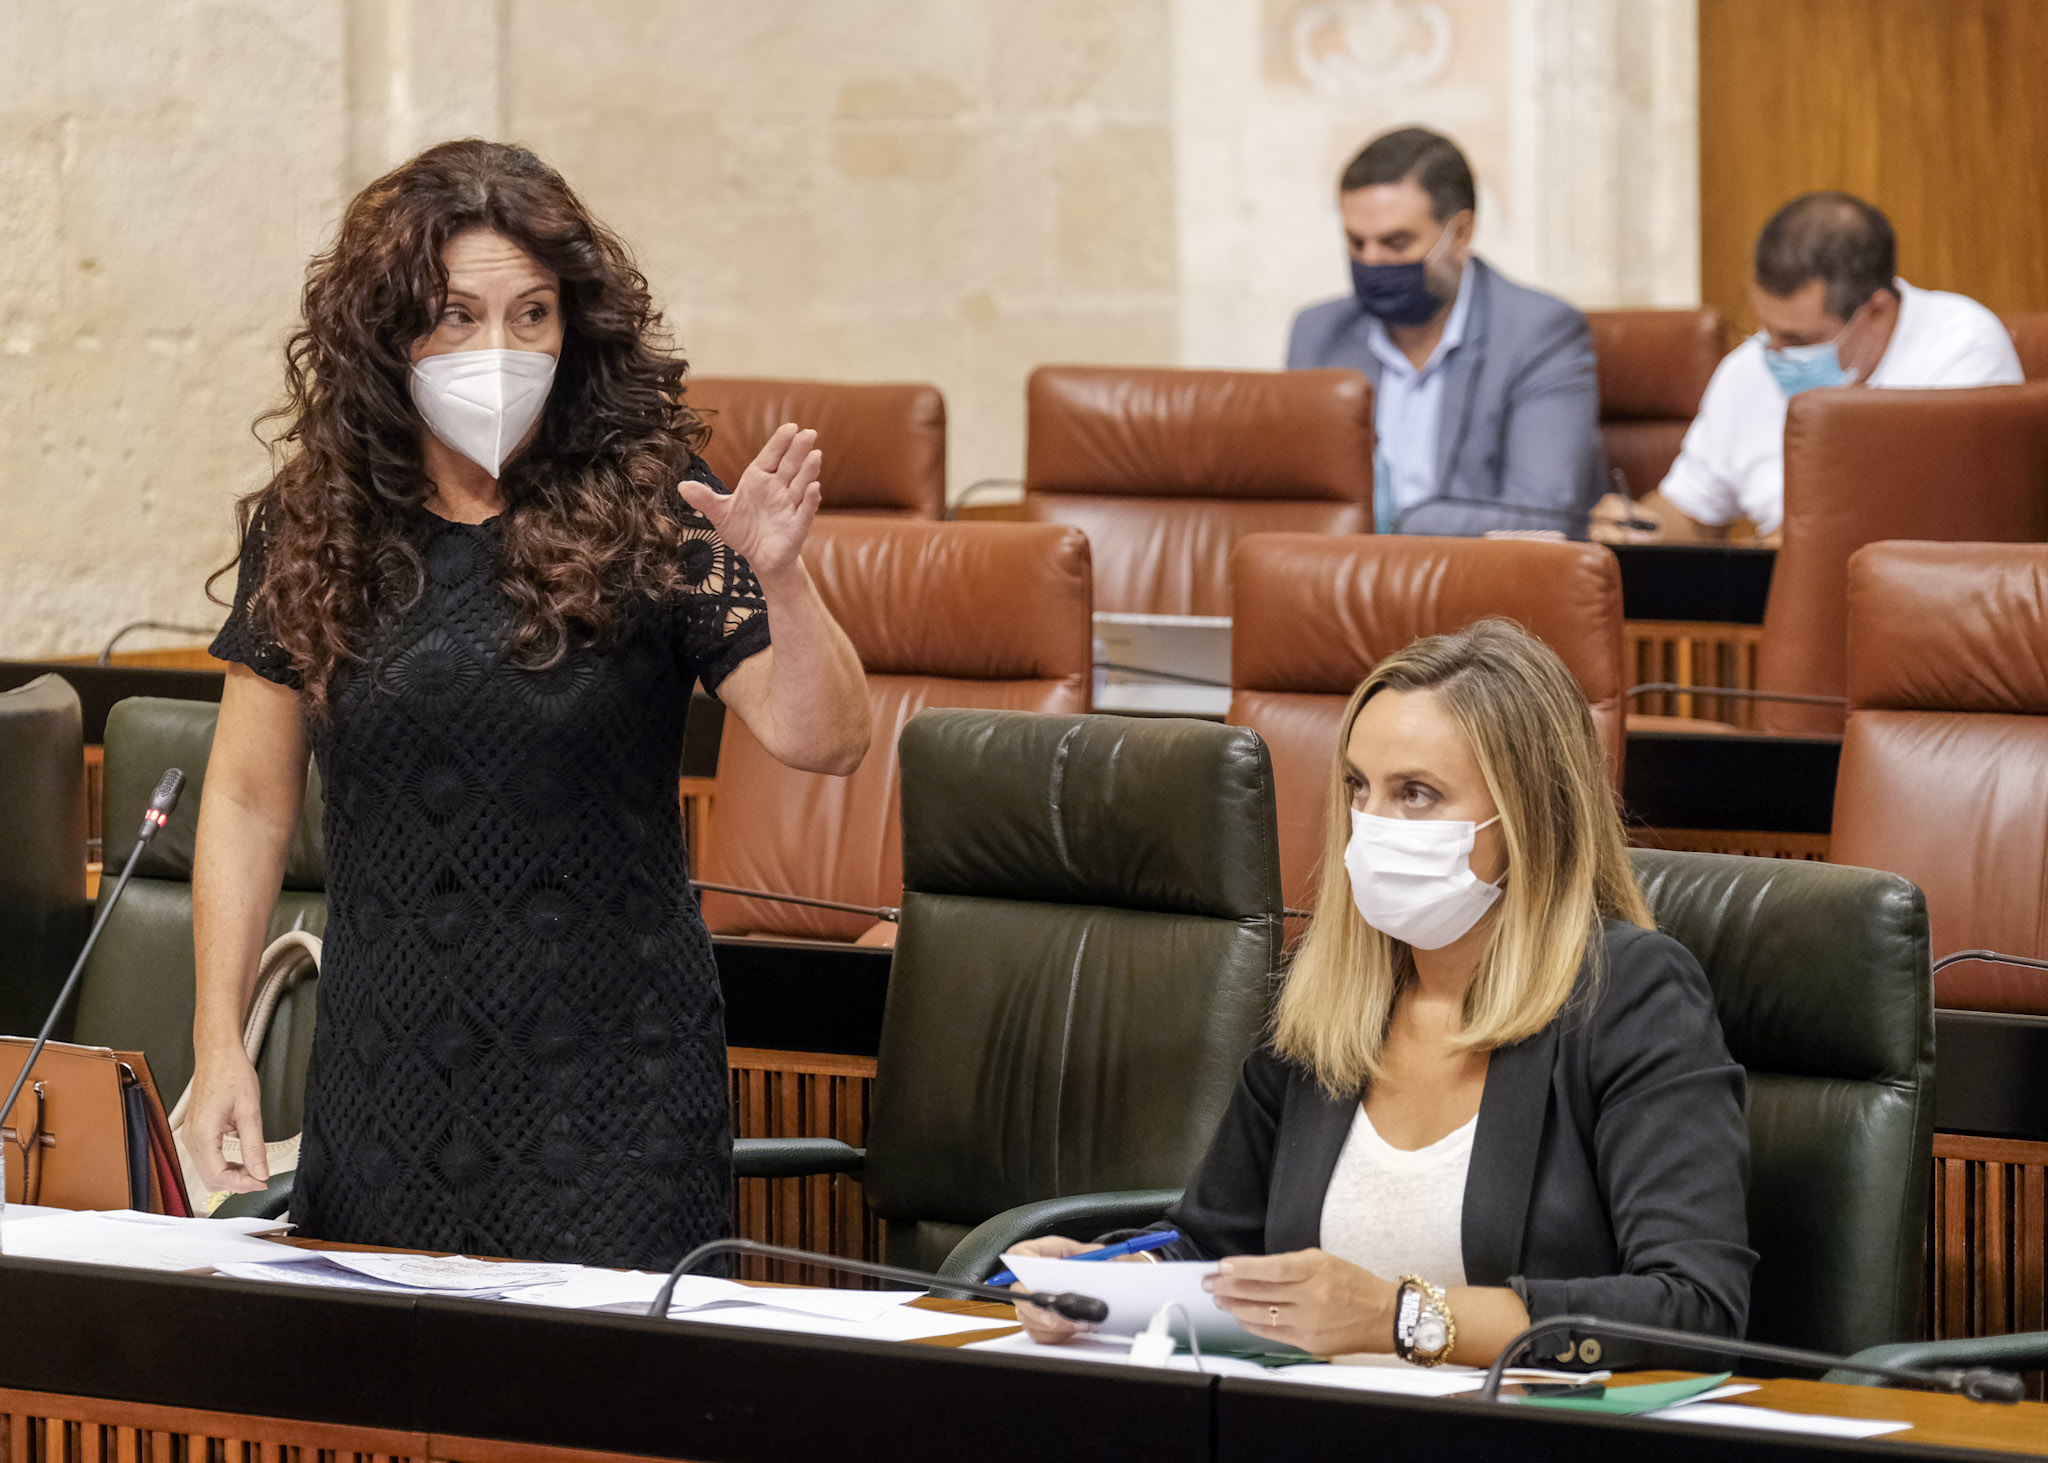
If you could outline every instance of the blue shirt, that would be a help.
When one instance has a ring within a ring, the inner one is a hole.
[[[1368,322],[1367,345],[1384,366],[1375,399],[1375,515],[1377,532],[1392,532],[1398,513],[1437,494],[1437,444],[1443,404],[1444,373],[1449,358],[1462,344],[1470,298],[1472,265],[1468,258],[1456,297],[1440,341],[1419,372],[1376,317]]]

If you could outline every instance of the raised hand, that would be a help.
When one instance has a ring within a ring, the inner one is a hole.
[[[786,423],[777,429],[729,494],[719,494],[700,482],[684,481],[677,486],[682,498],[709,521],[725,543],[747,560],[757,577],[770,578],[795,564],[819,507],[822,455],[815,447],[817,432]]]

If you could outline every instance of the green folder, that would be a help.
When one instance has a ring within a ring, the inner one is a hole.
[[[1520,1405],[1547,1407],[1611,1414],[1637,1414],[1671,1407],[1727,1383],[1733,1373],[1723,1373],[1676,1381],[1606,1389],[1601,1397],[1523,1397]]]

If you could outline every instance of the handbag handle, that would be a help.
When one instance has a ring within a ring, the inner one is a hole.
[[[46,1116],[46,1098],[44,1081],[34,1081],[18,1106],[33,1100],[33,1121],[26,1126],[25,1133],[19,1133],[13,1126],[0,1126],[0,1142],[12,1143],[23,1151],[23,1185],[21,1202],[26,1205],[36,1205],[40,1197],[43,1150],[53,1139],[45,1132]]]

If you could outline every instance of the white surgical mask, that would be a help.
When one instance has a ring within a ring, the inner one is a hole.
[[[1452,943],[1467,933],[1501,896],[1501,886],[1483,881],[1471,871],[1470,860],[1478,831],[1499,820],[1499,815],[1478,824],[1469,821],[1386,818],[1352,810],[1352,833],[1344,857],[1358,911],[1372,927],[1417,949],[1434,950]]]
[[[415,364],[410,375],[411,396],[428,426],[441,442],[483,467],[496,480],[504,462],[542,413],[556,369],[556,357],[544,352],[482,349],[428,356]]]

